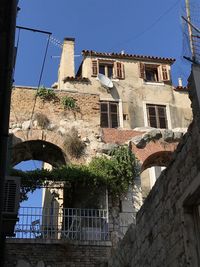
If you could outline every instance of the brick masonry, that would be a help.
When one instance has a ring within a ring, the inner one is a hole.
[[[48,242],[30,241],[24,242],[26,241],[19,242],[19,239],[16,244],[15,242],[11,240],[7,243],[6,256],[6,267],[46,267],[86,267],[84,266],[93,267],[104,267],[109,256],[111,247],[110,242],[100,242],[102,243],[94,242],[70,242],[65,242],[57,241],[57,243],[54,241]]]
[[[136,219],[136,226],[131,225],[123,240],[119,243],[118,247],[109,261],[109,266],[122,267],[170,267],[188,266],[195,267],[200,266],[200,260],[198,255],[199,247],[199,229],[194,226],[199,223],[199,217],[196,217],[195,211],[199,205],[200,193],[200,170],[199,166],[200,158],[200,137],[199,108],[195,91],[195,86],[193,82],[193,78],[191,75],[190,82],[190,94],[192,101],[194,119],[187,132],[178,146],[168,167],[159,178],[148,196],[144,204],[138,213]]]

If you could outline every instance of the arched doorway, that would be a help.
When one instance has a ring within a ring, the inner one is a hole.
[[[156,181],[159,177],[161,173],[168,165],[172,157],[173,152],[171,151],[160,151],[155,153],[154,153],[147,157],[145,161],[143,163],[141,167],[141,180],[142,194],[144,199],[146,198]]]
[[[48,163],[54,167],[59,167],[57,166],[65,165],[68,161],[68,159],[66,155],[59,147],[49,142],[44,141],[40,140],[30,140],[32,141],[27,141],[19,143],[13,146],[12,148],[11,165],[14,166],[23,161],[32,160],[37,160]]]

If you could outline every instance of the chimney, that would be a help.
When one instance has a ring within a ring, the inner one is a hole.
[[[70,38],[68,37],[64,39],[60,63],[58,74],[58,89],[63,89],[64,82],[63,81],[64,78],[69,76],[70,77],[75,77],[75,67],[74,58],[74,54],[75,38]]]
[[[182,79],[183,78],[178,78],[178,86],[181,87],[183,86]]]

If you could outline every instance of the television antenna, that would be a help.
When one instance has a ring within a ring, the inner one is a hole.
[[[187,55],[184,56],[184,58],[190,61],[190,62],[200,64],[200,27],[199,12],[197,13],[196,11],[200,6],[198,3],[197,5],[197,0],[185,0],[185,4],[186,14],[185,16],[182,16],[183,23],[185,27],[183,32],[184,34],[184,38],[186,41],[188,48],[186,52]]]
[[[97,78],[101,84],[103,86],[107,89],[109,89],[113,88],[113,82],[110,80],[112,79],[110,79],[106,76],[100,73],[97,75]]]

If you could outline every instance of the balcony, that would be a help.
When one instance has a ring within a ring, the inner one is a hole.
[[[107,210],[99,209],[88,209],[66,208],[53,209],[51,208],[25,207],[19,209],[19,220],[15,227],[15,238],[24,239],[52,239],[56,240],[63,239],[83,241],[109,241],[108,214]]]

